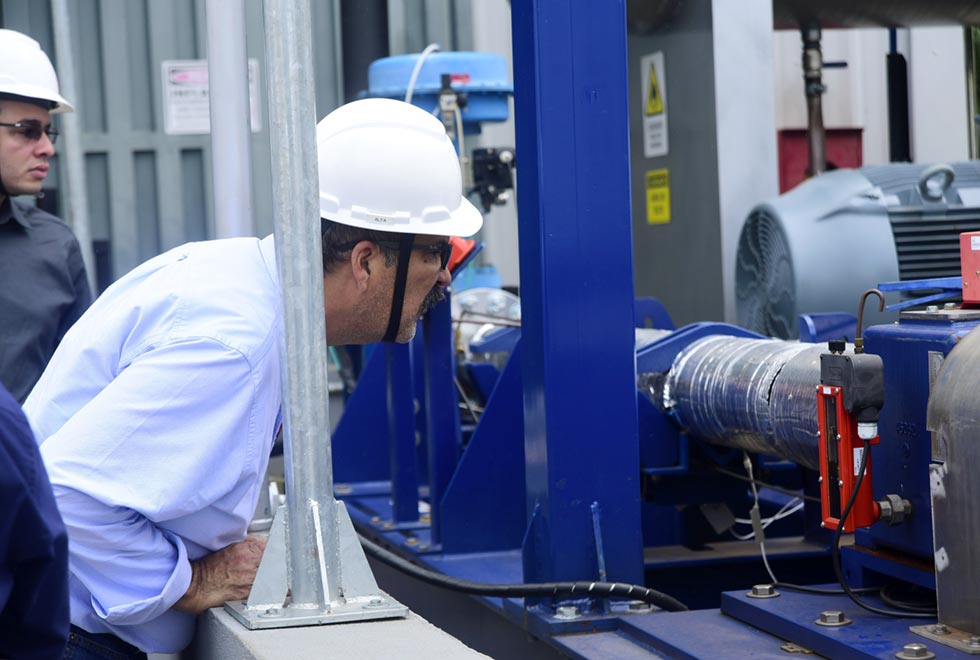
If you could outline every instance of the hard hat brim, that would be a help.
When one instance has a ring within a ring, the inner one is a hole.
[[[321,195],[320,206],[322,218],[349,226],[371,230],[426,235],[469,237],[479,231],[483,223],[483,217],[477,208],[464,197],[460,196],[460,202],[456,209],[447,212],[446,208],[436,209],[425,217],[419,218],[404,214],[389,214],[382,212],[373,212],[367,209],[359,208],[350,209],[342,207],[328,197]]]

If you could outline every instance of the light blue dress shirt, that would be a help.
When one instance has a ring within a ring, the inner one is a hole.
[[[146,262],[111,286],[68,332],[24,406],[40,443],[40,448],[69,537],[71,621],[92,633],[108,632],[148,652],[176,652],[188,644],[193,634],[194,616],[171,609],[191,583],[191,562],[243,539],[261,488],[276,427],[281,396],[278,341],[279,297],[273,238],[243,238],[187,244]]]

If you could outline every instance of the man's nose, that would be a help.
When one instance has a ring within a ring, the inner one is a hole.
[[[55,150],[54,145],[47,133],[42,132],[41,136],[38,140],[35,149],[35,153],[39,156],[45,156],[50,157],[55,154]]]
[[[438,276],[437,281],[437,285],[443,287],[449,284],[452,280],[452,276],[448,268],[446,269],[441,269]]]

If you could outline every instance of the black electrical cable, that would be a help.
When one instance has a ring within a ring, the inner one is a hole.
[[[852,509],[864,478],[867,462],[870,452],[870,440],[864,440],[864,448],[858,470],[858,476],[851,494],[841,516],[836,530],[831,548],[832,552],[833,565],[837,579],[844,591],[853,602],[865,610],[876,614],[898,618],[934,618],[936,613],[914,612],[906,612],[882,609],[868,604],[859,599],[844,578],[841,566],[840,543],[845,523]]]
[[[359,539],[366,552],[389,566],[429,584],[439,587],[474,595],[514,598],[572,596],[604,598],[620,598],[643,601],[666,611],[676,612],[689,610],[684,604],[667,594],[638,585],[603,582],[570,582],[527,584],[497,584],[481,583],[449,577],[421,567],[384,548],[359,533]]]
[[[777,588],[781,588],[792,591],[822,595],[842,595],[846,593],[843,589],[823,588],[780,582],[773,584]],[[875,587],[866,587],[854,589],[852,587],[852,592],[857,593],[872,593],[879,592],[881,588]]]
[[[790,496],[819,503],[820,499],[817,497],[808,495],[793,491],[755,479],[754,480],[744,475],[726,469],[719,466],[711,466],[714,470],[726,475],[743,481],[750,482],[754,481],[757,486],[761,486]]]

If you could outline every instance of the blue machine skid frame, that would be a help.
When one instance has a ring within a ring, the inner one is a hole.
[[[635,352],[634,321],[639,317],[673,329],[662,309],[633,301],[625,1],[565,2],[522,0],[512,4],[519,189],[522,327],[486,339],[511,353],[502,370],[475,364],[469,372],[486,405],[473,430],[461,428],[449,300],[431,310],[412,345],[377,348],[369,359],[334,436],[334,479],[358,529],[421,564],[451,577],[494,583],[599,580],[639,583],[669,575],[721,598],[721,608],[669,614],[635,604],[569,600],[559,604],[577,608],[575,617],[557,617],[553,600],[476,599],[495,614],[572,658],[786,658],[788,640],[830,658],[892,658],[904,643],[920,640],[907,631],[909,622],[869,615],[842,597],[785,592],[770,600],[750,599],[741,590],[718,594],[723,579],[752,583],[763,570],[757,554],[733,543],[725,554],[706,544],[673,556],[668,545],[684,546],[682,507],[715,501],[746,505],[744,483],[694,470],[698,460],[723,467],[739,456],[737,450],[712,448],[684,435],[637,388],[637,372],[666,372],[680,349],[710,334],[759,338],[744,329],[717,323],[693,324]],[[929,462],[923,414],[928,391],[888,390],[881,429],[905,438],[909,448],[894,465],[875,448],[875,495],[893,491],[915,500],[916,511],[929,511],[919,473]],[[926,516],[906,528],[862,530],[856,538],[869,552],[844,548],[845,570],[856,585],[895,578],[926,585],[929,573],[891,560],[888,551],[927,560]],[[921,353],[945,353],[968,328],[910,324],[869,329],[866,347],[927,389],[928,362],[905,365],[911,339]],[[828,536],[817,529],[813,504],[793,523],[809,532],[804,541],[771,542],[778,575],[827,557]],[[855,320],[851,315],[813,315],[801,319],[801,339],[854,338]],[[813,624],[822,610],[843,610],[855,623],[845,628],[823,628]],[[771,473],[798,479],[798,468],[757,458]],[[966,656],[929,645],[940,659]],[[650,551],[651,528],[659,535],[660,554]],[[641,494],[652,482],[660,485],[645,501]],[[769,491],[763,501],[784,503]]]

